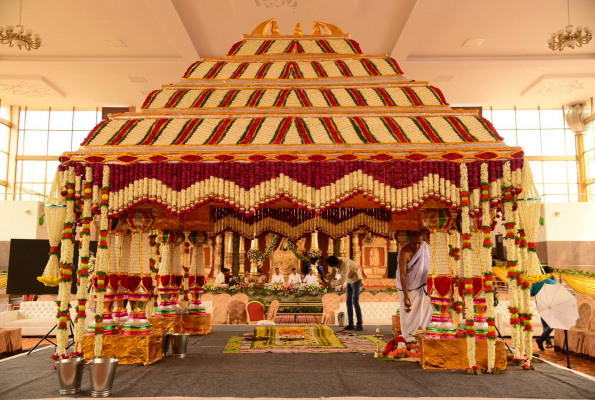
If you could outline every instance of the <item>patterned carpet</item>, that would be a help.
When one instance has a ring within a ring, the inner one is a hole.
[[[306,315],[291,314],[287,315],[278,315],[275,319],[275,323],[278,325],[315,325],[319,324],[317,316],[311,315]]]
[[[253,334],[248,334],[241,336],[232,336],[225,347],[224,354],[248,354],[271,353],[350,353],[358,352],[361,353],[373,353],[377,346],[369,339],[363,336],[359,336],[354,333],[345,331],[341,331],[337,333],[336,338],[342,343],[343,347],[320,347],[298,346],[268,347],[253,346]],[[385,346],[383,341],[380,346]]]

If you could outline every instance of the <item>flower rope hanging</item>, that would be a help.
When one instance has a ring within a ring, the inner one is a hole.
[[[480,199],[482,224],[481,231],[483,234],[483,242],[481,258],[485,267],[484,278],[484,290],[486,299],[488,332],[487,333],[487,372],[492,373],[497,373],[500,371],[494,369],[495,365],[496,345],[495,341],[497,337],[495,323],[495,311],[494,302],[495,288],[493,283],[492,260],[492,255],[491,250],[493,245],[491,239],[492,223],[491,225],[489,182],[489,169],[487,163],[481,163],[480,179],[481,193]]]
[[[462,215],[461,227],[463,242],[463,269],[464,295],[466,336],[468,365],[467,373],[472,374],[479,374],[480,370],[476,365],[475,351],[475,331],[474,326],[475,324],[473,294],[474,296],[473,285],[474,279],[472,273],[471,252],[472,250],[470,228],[470,210],[469,193],[468,170],[466,164],[462,163],[460,167],[461,175],[461,197]]]
[[[515,241],[515,214],[513,210],[514,204],[514,188],[512,184],[512,177],[511,173],[510,162],[504,164],[503,173],[503,182],[502,191],[504,196],[503,205],[503,223],[506,230],[505,243],[506,247],[510,300],[509,310],[510,314],[510,323],[512,327],[512,335],[514,351],[513,360],[513,364],[520,365],[523,361],[520,350],[521,346],[520,329],[520,310],[518,282],[519,276],[517,268],[518,264],[518,250]]]
[[[271,243],[264,253],[261,253],[259,249],[248,249],[247,254],[248,259],[257,261],[256,262],[260,265],[269,257],[278,242],[279,235],[274,234],[273,238]]]
[[[77,273],[77,284],[78,288],[76,297],[77,301],[76,309],[75,330],[75,349],[74,353],[82,355],[82,342],[85,332],[86,306],[88,298],[88,291],[90,283],[90,270],[92,266],[90,247],[90,227],[92,219],[92,198],[93,176],[92,168],[88,167],[85,170],[85,178],[83,190],[83,209],[81,218],[82,228],[80,233],[81,237],[79,252],[79,267]]]
[[[108,165],[105,165],[103,171],[103,178],[101,192],[101,204],[100,208],[101,212],[100,219],[100,238],[98,246],[97,259],[97,263],[95,275],[96,303],[95,328],[95,346],[94,351],[96,359],[101,356],[103,341],[103,328],[104,296],[107,284],[107,276],[108,262],[109,255],[107,238],[108,234],[109,221],[108,217],[109,197],[110,169]]]
[[[62,187],[64,176],[64,168],[60,166],[54,178],[47,202],[44,206],[44,210],[47,223],[47,227],[50,245],[49,259],[42,275],[36,279],[46,286],[58,286],[60,280],[59,273],[60,265],[58,255],[60,241],[64,226],[63,226],[66,214],[65,198],[62,194]]]
[[[66,351],[66,347],[68,340],[68,326],[70,319],[70,299],[74,268],[73,264],[74,250],[75,222],[75,171],[74,167],[70,167],[66,173],[66,186],[65,190],[66,200],[66,213],[61,240],[60,275],[59,289],[57,302],[58,306],[57,319],[58,317],[58,329],[56,335],[57,355],[63,358],[68,358]]]
[[[455,229],[451,229],[448,236],[449,258],[449,265],[450,273],[453,279],[453,296],[450,309],[450,315],[454,326],[457,327],[463,319],[463,302],[459,292],[459,279],[461,255],[460,242],[460,233]]]
[[[308,256],[300,254],[295,246],[295,244],[290,240],[288,240],[288,247],[292,252],[300,261],[305,262],[309,262],[309,260]]]

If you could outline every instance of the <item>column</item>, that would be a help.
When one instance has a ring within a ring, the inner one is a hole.
[[[361,266],[361,249],[359,243],[359,234],[357,233],[353,233],[351,237],[352,239],[352,247],[353,261],[355,261],[358,266]]]
[[[213,276],[217,276],[221,270],[222,264],[221,254],[222,250],[222,246],[223,236],[218,234],[215,238],[215,242],[213,260]]]
[[[233,232],[229,231],[225,231],[224,252],[225,256],[224,263],[224,267],[230,270],[231,272],[233,269]]]
[[[240,236],[239,239],[239,273],[242,277],[245,273],[245,258],[246,254],[244,237]]]

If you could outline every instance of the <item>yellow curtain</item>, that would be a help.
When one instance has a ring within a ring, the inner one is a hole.
[[[508,284],[509,282],[508,276],[508,271],[506,268],[500,267],[493,267],[493,272],[497,277],[503,281]]]
[[[579,293],[591,296],[595,294],[595,278],[562,274],[562,279],[572,288]],[[510,283],[507,276],[508,272],[507,268],[499,267],[493,267],[493,271],[496,276],[506,283]],[[560,278],[560,274],[555,273],[556,281],[559,282]]]
[[[595,294],[595,280],[594,278],[579,276],[567,275],[563,274],[562,277],[565,282],[571,287],[578,292],[582,294],[588,295],[590,296]]]

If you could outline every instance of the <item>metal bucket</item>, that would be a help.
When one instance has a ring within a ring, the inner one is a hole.
[[[345,313],[343,312],[339,312],[338,315],[338,325],[341,326],[345,326]]]
[[[118,359],[114,358],[97,358],[89,361],[90,374],[91,378],[91,397],[107,397],[111,395],[112,388],[118,363]]]
[[[164,359],[167,355],[169,351],[171,343],[171,333],[169,332],[163,332],[162,335],[162,355]]]
[[[64,359],[57,361],[57,368],[61,395],[66,395],[78,393],[81,391],[81,385],[85,362],[85,358],[71,358],[69,359]]]
[[[190,333],[172,333],[171,336],[172,346],[173,358],[185,358],[187,350]]]

